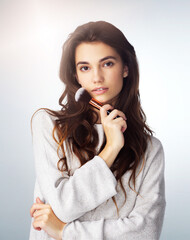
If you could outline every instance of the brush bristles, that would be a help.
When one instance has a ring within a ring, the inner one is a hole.
[[[75,100],[76,102],[80,101],[85,102],[89,102],[91,99],[91,97],[89,93],[83,88],[79,88],[75,94]]]

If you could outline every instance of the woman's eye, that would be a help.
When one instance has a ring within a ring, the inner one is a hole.
[[[104,66],[109,67],[113,65],[113,62],[108,62],[104,64]]]
[[[90,67],[84,66],[79,69],[84,72],[90,69],[88,68]]]

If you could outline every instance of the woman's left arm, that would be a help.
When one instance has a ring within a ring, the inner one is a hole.
[[[81,240],[86,239],[97,240],[113,240],[130,239],[141,240],[158,240],[160,236],[163,223],[164,216],[166,203],[165,198],[165,192],[164,169],[165,162],[164,161],[164,154],[162,146],[160,142],[156,140],[153,140],[154,142],[152,146],[152,149],[149,154],[148,159],[149,164],[145,173],[139,192],[140,196],[137,197],[135,205],[133,209],[129,215],[125,218],[113,219],[105,219],[103,218],[97,221],[86,221],[82,222],[78,220],[75,220],[65,225],[62,231],[62,239],[76,239]],[[150,146],[151,149],[151,143]]]

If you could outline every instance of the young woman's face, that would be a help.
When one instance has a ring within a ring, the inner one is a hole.
[[[104,104],[108,103],[113,105],[123,86],[123,77],[126,77],[128,74],[128,67],[123,65],[123,63],[119,55],[115,49],[104,43],[100,42],[84,42],[77,46],[75,54],[76,77],[80,85],[88,91],[90,95],[98,100]]]

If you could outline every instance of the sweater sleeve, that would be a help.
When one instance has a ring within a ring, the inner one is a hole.
[[[151,161],[144,175],[143,181],[140,188],[140,196],[138,195],[133,209],[127,217],[116,219],[106,219],[102,218],[97,221],[91,221],[81,222],[77,220],[67,224],[63,231],[62,239],[72,239],[84,240],[88,239],[95,240],[109,240],[120,240],[124,239],[131,240],[158,240],[160,236],[161,231],[164,217],[166,202],[165,201],[165,193],[164,170],[164,156],[163,149],[158,139],[156,145],[152,150],[152,152],[149,157],[148,161]]]
[[[59,159],[57,152],[58,145],[54,140],[52,136],[52,132],[54,124],[49,114],[44,111],[46,110],[41,110],[35,114],[32,121],[32,133],[34,157],[35,160],[36,180],[43,196],[43,202],[50,204],[56,216],[62,221],[67,223],[79,218],[81,216],[95,208],[116,194],[116,180],[113,174],[106,164],[104,160],[97,156],[96,156],[74,172],[73,176],[69,176],[67,170],[62,173],[58,170],[57,165]]]

